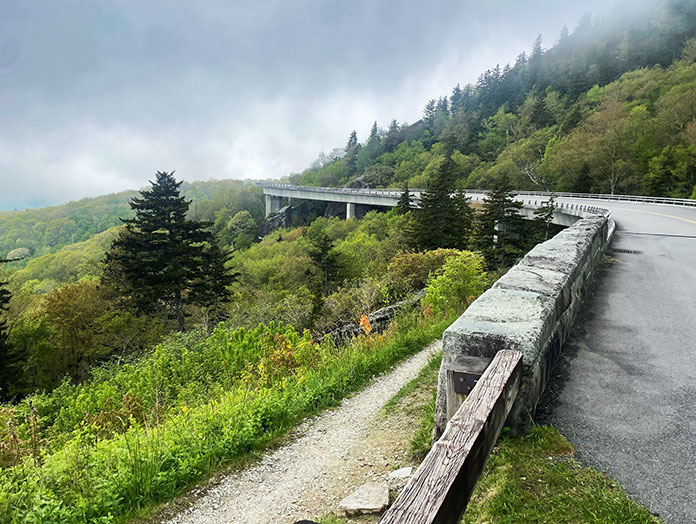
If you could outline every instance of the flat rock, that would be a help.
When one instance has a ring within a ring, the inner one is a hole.
[[[371,482],[365,484],[358,488],[355,492],[343,499],[340,503],[338,508],[340,512],[347,516],[354,516],[363,514],[378,513],[386,509],[389,504],[389,488],[387,482]]]
[[[413,467],[404,467],[389,473],[389,479],[405,479],[411,476],[413,472]]]

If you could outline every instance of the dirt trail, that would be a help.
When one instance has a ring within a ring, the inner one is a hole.
[[[391,371],[375,379],[373,383],[354,396],[346,400],[337,408],[305,422],[293,431],[289,443],[265,455],[258,464],[224,477],[191,505],[163,523],[174,524],[288,524],[300,519],[313,518],[335,512],[339,501],[363,483],[372,480],[383,480],[392,469],[412,464],[405,450],[419,414],[408,413],[387,417],[379,417],[381,408],[406,383],[417,376],[432,355],[442,347],[440,341],[436,341]]]

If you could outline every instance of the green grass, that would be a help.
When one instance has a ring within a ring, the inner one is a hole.
[[[383,407],[384,411],[388,414],[393,413],[400,405],[405,398],[418,390],[429,389],[437,385],[438,375],[439,370],[442,359],[442,353],[439,352],[430,358],[425,367],[420,371],[418,376],[410,381],[399,390]]]
[[[314,345],[308,334],[297,334],[291,327],[279,325],[232,332],[220,328],[208,338],[192,335],[175,338],[160,346],[150,358],[128,365],[108,367],[89,384],[59,387],[54,394],[34,397],[39,414],[40,437],[49,437],[41,446],[41,465],[37,465],[29,447],[28,428],[21,425],[23,406],[0,410],[0,415],[13,419],[27,448],[22,463],[0,466],[0,522],[120,522],[133,515],[143,515],[156,503],[174,497],[215,470],[269,445],[304,417],[339,403],[341,399],[364,386],[373,378],[438,338],[454,318],[453,314],[427,320],[415,314],[402,319],[386,334],[359,339],[349,346],[337,347],[329,340]]]
[[[638,524],[659,523],[660,521],[646,510],[628,498],[624,490],[613,481],[592,468],[583,467],[572,458],[573,447],[554,427],[538,426],[533,428],[524,436],[512,439],[503,439],[496,453],[491,456],[477,485],[462,523],[468,524],[481,523],[511,524],[530,523],[578,524]]]

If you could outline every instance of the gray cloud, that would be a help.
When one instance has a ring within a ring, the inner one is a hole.
[[[4,0],[0,8],[0,209],[60,203],[67,200],[143,186],[157,169],[174,170],[185,179],[277,177],[304,169],[320,151],[343,145],[352,128],[364,139],[374,119],[386,126],[392,118],[410,122],[417,120],[427,99],[447,94],[455,83],[473,82],[484,69],[511,61],[540,33],[551,46],[564,23],[572,27],[585,11],[601,12],[609,7],[606,1],[556,2],[550,0],[514,1],[399,1],[355,0],[351,2],[304,0],[289,2],[207,0],[203,2],[164,1]]]

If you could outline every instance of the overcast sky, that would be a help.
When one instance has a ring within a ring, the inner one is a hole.
[[[584,12],[601,13],[611,7],[611,0],[564,1],[552,0],[461,1],[311,0],[223,0],[185,1],[163,0],[0,0],[0,209],[34,207],[145,186],[157,170],[174,170],[185,180],[277,177],[302,170],[323,151],[344,145],[353,128],[362,142],[375,119],[385,128],[392,118],[411,123],[419,119],[426,100],[449,93],[456,83],[474,82],[482,70],[511,61],[541,33],[546,47],[553,45],[564,23],[572,29]]]

